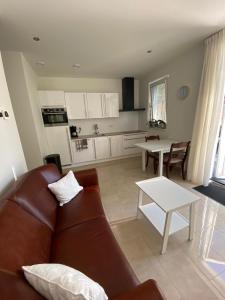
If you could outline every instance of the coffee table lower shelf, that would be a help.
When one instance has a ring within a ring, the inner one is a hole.
[[[148,204],[139,206],[139,209],[147,219],[147,220],[151,222],[152,224],[163,237],[164,233],[164,230],[166,217],[166,213],[156,204],[155,203],[152,203]],[[182,215],[178,212],[177,211],[172,213],[171,223],[169,231],[169,235],[173,234],[176,232],[189,226],[189,223],[187,219]]]

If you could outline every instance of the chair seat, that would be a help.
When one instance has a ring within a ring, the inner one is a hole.
[[[183,159],[179,158],[173,158],[170,160],[170,164],[174,164],[179,163],[183,161]],[[169,158],[170,157],[165,157],[163,161],[165,163],[167,163]]]

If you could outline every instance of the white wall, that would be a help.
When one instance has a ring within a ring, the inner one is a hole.
[[[182,140],[187,140],[191,139],[196,106],[203,62],[203,45],[201,44],[177,57],[168,63],[151,72],[140,79],[140,106],[143,106],[147,108],[148,98],[148,83],[169,73],[168,86],[167,118],[168,121],[166,130],[158,129],[149,129],[149,133],[156,133],[162,136]],[[184,85],[188,85],[190,88],[190,95],[184,100],[180,100],[177,96],[178,88]],[[139,122],[139,129],[147,129],[146,123],[147,111],[140,113]]]
[[[38,88],[41,90],[61,90],[69,92],[116,92],[120,94],[120,108],[122,108],[122,83],[121,79],[114,79],[92,78],[71,78],[49,77],[39,77],[38,82]],[[81,134],[89,134],[94,132],[93,125],[98,123],[101,133],[112,132],[130,130],[134,130],[138,129],[138,112],[121,112],[119,118],[107,119],[82,120],[69,122],[82,128]],[[135,79],[135,107],[139,107],[139,81]]]
[[[0,150],[0,195],[14,179],[13,168],[17,177],[18,177],[24,173],[27,169],[25,160],[20,140],[12,107],[7,85],[3,65],[1,55],[0,56],[0,110],[8,110],[10,118],[8,120],[4,120],[0,117],[0,139],[1,143]]]
[[[38,153],[38,158],[36,164],[38,164],[42,163],[42,157],[44,157],[47,152],[47,148],[43,123],[40,107],[39,101],[38,90],[38,78],[37,76],[30,65],[24,57],[22,54],[22,60],[24,72],[29,99],[31,107],[34,123],[34,125],[36,129],[36,134],[35,134],[38,139],[38,146],[39,144]],[[40,152],[41,154],[41,162],[40,159]]]
[[[42,152],[39,140],[38,129],[40,118],[40,112],[37,111],[37,91],[36,82],[37,78],[27,62],[23,56],[21,52],[4,52],[2,54],[5,72],[8,86],[13,108],[24,153],[28,169],[31,169],[43,164],[42,156]]]

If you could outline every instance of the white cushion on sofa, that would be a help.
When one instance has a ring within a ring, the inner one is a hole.
[[[107,300],[108,298],[103,289],[100,285],[79,271],[67,266],[59,264],[39,264],[31,266],[22,266],[25,276],[28,281],[41,295],[47,299],[52,300]]]
[[[60,203],[60,206],[62,206],[72,200],[83,188],[84,187],[80,186],[75,177],[73,172],[69,170],[68,174],[56,182],[49,184],[48,187],[55,195],[57,199]]]

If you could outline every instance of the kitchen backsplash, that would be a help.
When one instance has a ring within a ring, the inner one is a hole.
[[[93,119],[87,120],[89,119],[81,120],[71,120],[69,121],[69,125],[74,125],[78,127],[81,127],[81,131],[80,135],[85,135],[94,133],[94,124],[98,124],[99,129],[100,133],[116,132],[123,131],[137,130],[138,128],[138,112],[121,112],[119,118],[113,118],[97,119]]]

